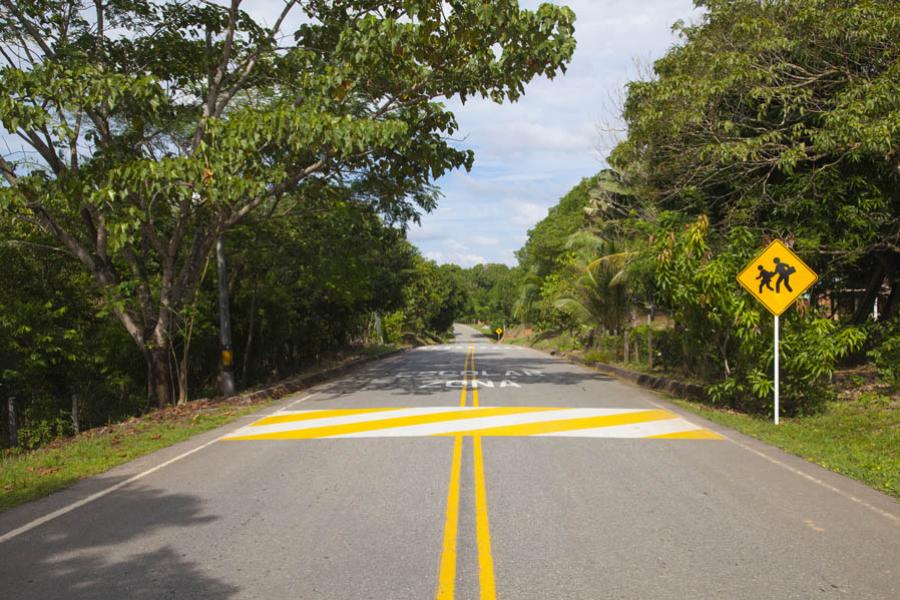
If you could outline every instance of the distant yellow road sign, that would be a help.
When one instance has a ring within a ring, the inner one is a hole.
[[[497,328],[495,331],[497,335],[501,335],[503,331],[502,328]]]
[[[779,240],[775,240],[758,255],[737,277],[738,282],[768,309],[775,316],[781,315],[802,294],[817,281],[818,275],[784,244]]]

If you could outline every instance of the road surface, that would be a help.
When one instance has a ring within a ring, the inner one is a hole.
[[[900,599],[900,511],[895,501],[856,483],[673,408],[656,395],[533,350],[492,344],[467,327],[457,327],[455,343],[410,351],[286,399],[255,416],[133,462],[44,499],[0,514],[0,599],[101,598],[420,599],[728,599]]]

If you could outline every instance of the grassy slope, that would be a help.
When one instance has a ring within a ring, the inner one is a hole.
[[[242,397],[213,403],[205,400],[190,402],[183,406],[157,411],[116,424],[84,432],[77,437],[58,440],[48,446],[31,452],[7,450],[0,453],[0,511],[42,497],[66,487],[81,479],[96,475],[116,466],[228,423],[268,405],[272,401],[265,400],[253,403]],[[397,346],[373,346],[357,349],[347,354],[338,356],[300,374],[305,375],[347,362],[359,357],[385,354],[397,349]]]
[[[0,457],[0,511],[44,496],[68,486],[81,479],[101,473],[113,467],[220,426],[261,408],[270,402],[266,401],[254,404],[227,402],[212,405],[207,402],[190,403],[186,406],[156,412],[118,424],[89,431],[72,439],[62,440],[43,448],[30,452],[7,452]]]

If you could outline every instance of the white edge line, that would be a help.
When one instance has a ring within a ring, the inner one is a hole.
[[[299,399],[294,401],[278,410],[275,414],[280,413],[285,411],[289,408],[307,400],[312,397],[317,395],[320,393],[311,393]]]
[[[214,439],[127,479],[34,520],[8,532],[0,536],[0,544],[8,541],[44,524],[103,497],[111,493],[189,456],[217,442],[234,433],[233,431]],[[288,406],[300,403],[316,394],[311,394],[294,402]]]
[[[732,439],[725,437],[734,444],[764,459],[835,493],[877,513],[895,522],[895,524],[900,525],[900,518],[869,503],[853,495],[827,483],[801,470],[787,464],[758,450]]]
[[[833,492],[892,521],[897,525],[900,525],[900,517],[879,508],[853,495],[827,483],[818,478],[788,464],[750,446],[735,440],[719,431],[716,431],[728,441],[743,449],[756,455],[771,463],[781,467],[792,473]],[[661,408],[666,409],[666,407],[659,403],[648,399],[649,402]]]

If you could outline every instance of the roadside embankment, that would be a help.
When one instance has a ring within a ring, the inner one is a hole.
[[[118,423],[85,431],[74,437],[59,439],[48,445],[33,451],[6,451],[0,455],[0,511],[50,494],[83,479],[228,423],[262,408],[280,398],[342,375],[365,364],[404,352],[406,348],[378,348],[373,355],[371,349],[348,355],[326,366],[308,370],[281,382],[249,390],[228,398],[202,399],[156,411]]]

